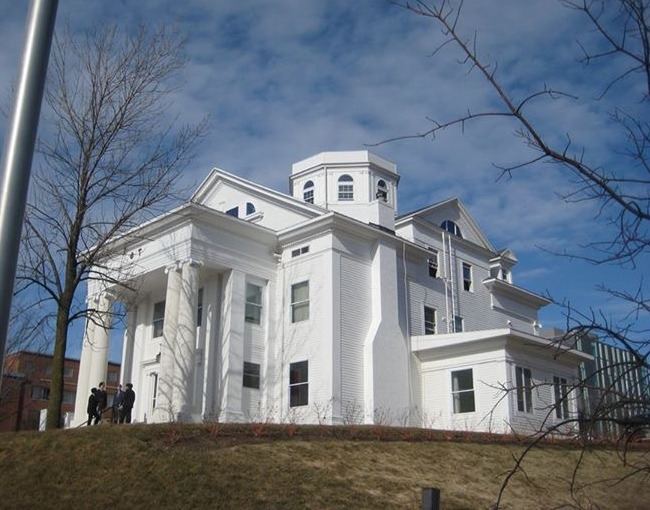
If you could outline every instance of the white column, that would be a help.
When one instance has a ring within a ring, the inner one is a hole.
[[[91,346],[93,342],[93,335],[94,323],[90,318],[86,318],[80,362],[78,372],[73,426],[77,426],[87,420],[87,401],[90,394],[90,388],[89,379],[91,360]],[[86,308],[90,309],[94,307],[93,303],[94,299],[88,299]]]
[[[177,332],[178,307],[181,279],[178,264],[174,264],[164,269],[168,276],[165,303],[165,308],[163,328],[163,340],[161,344],[160,370],[158,384],[157,408],[153,421],[171,421],[174,417],[173,403],[174,385],[175,348]]]
[[[219,310],[218,308],[220,300],[217,296],[221,296],[220,290],[219,279],[216,276],[204,284],[203,300],[204,298],[203,309],[204,347],[203,368],[204,372],[203,379],[201,410],[203,418],[214,419],[217,405],[215,405],[215,391],[218,383],[217,378],[218,371],[217,368],[218,361],[215,355],[218,339]]]
[[[196,334],[197,326],[196,322],[198,298],[199,268],[201,264],[193,259],[182,262],[180,291],[178,307],[177,339],[176,346],[175,385],[173,395],[173,407],[176,414],[176,419],[180,421],[187,421],[191,418],[193,403],[194,373],[196,345]]]
[[[112,320],[112,313],[111,309],[113,302],[114,296],[107,292],[102,292],[97,301],[96,314],[93,315],[93,321],[95,321],[91,346],[91,359],[90,370],[88,378],[88,383],[90,387],[95,387],[101,382],[106,383],[108,361],[109,341],[109,337]]]
[[[122,359],[121,364],[121,374],[120,381],[123,386],[127,383],[132,382],[133,359],[135,335],[137,324],[137,307],[133,306],[127,310],[127,319],[126,330],[124,334]]]
[[[241,271],[231,270],[225,279],[224,286],[224,296],[222,304],[222,336],[221,359],[222,366],[221,375],[221,418],[225,421],[242,421],[244,417],[242,410],[243,347],[244,343],[245,286],[245,275]]]

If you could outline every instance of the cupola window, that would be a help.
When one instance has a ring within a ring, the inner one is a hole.
[[[377,183],[376,199],[381,199],[386,202],[388,199],[388,190],[386,182],[382,179],[380,179]]]
[[[313,181],[309,180],[304,184],[303,189],[303,200],[308,203],[314,203],[314,185]]]
[[[456,223],[450,220],[446,220],[442,222],[441,227],[444,230],[457,236],[461,238],[463,237],[460,229]]]
[[[338,201],[351,201],[354,199],[353,178],[349,175],[345,174],[338,178]]]

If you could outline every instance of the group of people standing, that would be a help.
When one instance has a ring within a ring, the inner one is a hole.
[[[122,384],[119,385],[113,399],[111,421],[114,423],[131,423],[131,414],[135,399],[135,394],[132,383],[126,383],[126,390],[122,391]],[[100,382],[97,388],[92,387],[88,402],[87,411],[88,415],[87,426],[92,424],[97,425],[102,419],[104,414],[108,409],[107,402],[108,398],[104,382]]]

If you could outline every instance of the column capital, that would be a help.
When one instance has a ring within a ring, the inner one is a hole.
[[[171,272],[177,272],[181,269],[179,261],[174,261],[174,262],[166,266],[165,265],[164,272],[165,274],[169,274]]]
[[[179,264],[181,267],[187,265],[190,267],[196,267],[198,268],[203,266],[205,262],[196,259],[190,258],[189,258],[179,261]]]

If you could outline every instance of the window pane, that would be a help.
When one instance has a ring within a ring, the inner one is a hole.
[[[458,391],[469,390],[473,389],[473,378],[472,369],[463,370],[452,372],[452,387],[453,391]]]
[[[304,383],[308,381],[308,361],[300,361],[302,362],[290,363],[290,384],[295,384]]]
[[[152,320],[153,330],[153,338],[159,337],[163,335],[164,320],[165,310],[165,300],[154,304],[153,321]]]
[[[261,306],[256,305],[254,304],[246,303],[245,310],[245,321],[249,323],[257,324],[261,324]]]
[[[243,381],[243,386],[248,388],[259,389],[260,381],[260,365],[255,363],[244,362]]]
[[[524,384],[525,388],[526,408],[526,412],[532,412],[532,380],[531,373],[530,369],[524,369]]]
[[[250,215],[254,213],[255,213],[255,208],[253,204],[249,202],[247,202],[246,205],[246,215]]]
[[[454,316],[454,326],[455,332],[462,332],[463,330],[463,318],[458,316]]]
[[[256,285],[251,284],[247,282],[246,289],[246,301],[250,303],[261,305],[262,301],[262,288]]]
[[[299,385],[295,385],[290,387],[290,407],[292,407],[308,405],[308,384],[301,384]]]
[[[226,214],[235,217],[239,217],[239,209],[237,206],[226,211]]]
[[[435,313],[435,309],[424,306],[424,318],[425,334],[435,334],[436,322]]]
[[[292,305],[292,322],[298,322],[310,319],[309,318],[309,302],[305,303]]]
[[[454,394],[454,413],[461,413],[474,412],[475,410],[474,391],[466,391]]]
[[[296,284],[292,285],[292,297],[291,302],[295,303],[309,300],[309,282],[307,281]]]

